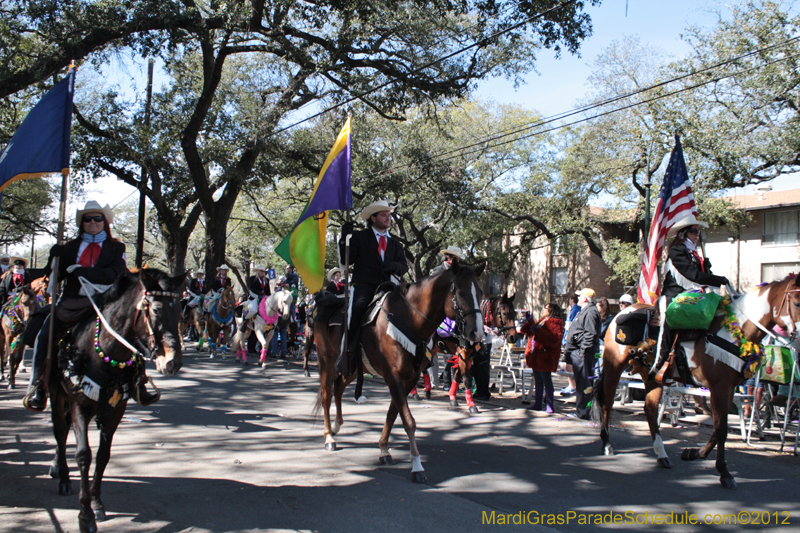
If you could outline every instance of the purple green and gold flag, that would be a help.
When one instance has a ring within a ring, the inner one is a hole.
[[[328,210],[334,209],[343,210],[352,209],[351,170],[351,139],[350,118],[348,118],[325,161],[314,187],[311,197],[293,230],[278,246],[275,250],[277,254],[295,267],[310,292],[317,292],[322,288],[325,276],[325,263]]]
[[[30,111],[0,155],[0,193],[11,184],[19,180],[37,178],[52,173],[68,174],[70,163],[70,137],[75,75],[75,68],[71,68],[67,76],[52,88]]]

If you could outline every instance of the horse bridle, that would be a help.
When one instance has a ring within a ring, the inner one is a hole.
[[[466,317],[472,314],[481,313],[480,309],[473,309],[466,311],[461,311],[458,305],[457,300],[455,286],[455,281],[451,281],[448,291],[452,294],[453,307],[456,312],[456,321],[457,326],[466,322]],[[416,308],[400,291],[397,292],[409,306],[413,310],[429,323],[437,327],[440,325],[436,323]],[[457,336],[460,342],[462,341],[462,337],[460,333]]]
[[[787,289],[784,290],[784,295],[782,299],[782,304],[774,318],[779,318],[784,307],[786,307],[788,312],[789,322],[786,326],[790,327],[789,338],[791,342],[795,342],[798,337],[798,329],[796,328],[792,317],[790,305],[797,307],[799,306],[793,302],[790,302],[790,293],[796,292],[800,292],[800,289]]]
[[[151,302],[151,298],[156,297],[171,297],[179,301],[180,295],[174,292],[162,291],[149,291],[145,290],[140,301],[136,306],[137,310],[134,319],[134,327],[138,320],[139,313],[142,312],[148,333],[148,347],[144,350],[147,359],[152,359],[151,353],[159,346],[163,347],[163,338],[159,331],[158,333],[153,326],[150,310]],[[140,343],[140,347],[145,348],[138,339],[136,343]]]

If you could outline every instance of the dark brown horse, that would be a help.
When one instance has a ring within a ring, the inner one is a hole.
[[[22,336],[30,318],[36,310],[37,304],[36,295],[31,288],[25,286],[17,292],[14,299],[4,309],[0,331],[1,336],[0,343],[0,373],[6,378],[6,367],[8,367],[7,377],[9,390],[15,389],[15,379],[25,348]]]
[[[516,311],[514,305],[515,294],[509,296],[505,292],[502,296],[489,298],[481,303],[481,309],[487,325],[496,329],[505,337],[507,343],[514,344],[519,336],[516,329]]]
[[[101,485],[104,471],[109,460],[113,436],[125,412],[129,395],[135,391],[141,365],[145,364],[143,356],[149,354],[162,374],[175,375],[183,364],[178,324],[180,319],[180,289],[185,276],[169,277],[159,270],[145,269],[137,273],[124,273],[105,294],[96,297],[104,317],[119,336],[136,347],[136,353],[126,348],[94,314],[75,326],[69,334],[69,346],[58,355],[58,364],[51,365],[49,388],[52,408],[52,418],[57,450],[50,472],[51,476],[59,478],[59,494],[66,495],[72,491],[66,456],[67,431],[72,427],[76,440],[75,458],[80,472],[80,503],[79,524],[81,533],[96,533],[96,520],[105,520],[105,509],[101,499]],[[99,446],[97,450],[94,475],[90,483],[89,472],[92,460],[88,439],[89,424],[94,417],[100,432]]]
[[[688,448],[683,450],[681,460],[705,459],[717,445],[716,467],[723,487],[736,488],[736,482],[727,469],[725,457],[725,444],[727,436],[727,418],[736,388],[743,381],[742,371],[718,360],[708,353],[704,336],[700,336],[699,340],[682,343],[694,380],[709,389],[714,430],[709,441],[702,449]],[[780,282],[775,282],[762,286],[732,302],[732,308],[747,340],[758,344],[767,334],[757,327],[756,322],[769,332],[776,324],[790,332],[796,345],[800,342],[797,331],[797,325],[800,321],[800,290],[797,285],[796,277],[792,276]],[[615,340],[617,315],[608,329],[605,340],[603,373],[597,384],[595,407],[602,410],[599,414],[604,455],[613,455],[614,451],[610,444],[608,428],[616,390],[621,374],[628,366],[630,346],[620,346]],[[657,423],[657,413],[662,394],[662,385],[650,377],[645,383],[646,396],[644,408],[659,466],[670,468],[671,463],[666,453]],[[727,331],[718,329],[724,317],[717,317],[709,330],[726,339]],[[649,307],[642,304],[636,304],[622,312],[626,313]]]
[[[484,337],[483,325],[479,307],[480,289],[477,280],[486,265],[473,269],[454,261],[451,268],[413,284],[402,286],[387,294],[380,303],[381,310],[373,323],[361,328],[362,361],[366,372],[384,377],[392,398],[379,443],[381,464],[394,464],[387,445],[394,422],[399,414],[409,439],[412,464],[412,480],[425,483],[426,479],[415,438],[416,424],[407,403],[407,396],[418,380],[426,344],[446,316],[456,321],[464,337],[472,343],[479,343]],[[342,407],[342,396],[346,387],[356,376],[343,377],[336,369],[335,363],[339,355],[342,332],[341,326],[324,324],[316,320],[314,327],[314,333],[317,346],[320,384],[317,406],[324,410],[324,433],[327,450],[332,451],[337,448],[333,437],[343,424]],[[337,409],[335,422],[331,426],[330,407],[333,398]],[[417,339],[411,339],[400,331],[407,327]]]

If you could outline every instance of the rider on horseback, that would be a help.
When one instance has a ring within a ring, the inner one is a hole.
[[[95,312],[78,278],[82,277],[93,284],[110,286],[127,270],[124,244],[110,235],[110,227],[114,214],[109,206],[101,207],[97,201],[90,200],[76,213],[76,223],[79,229],[78,237],[61,246],[57,244],[52,247],[45,272],[50,275],[55,257],[59,258],[58,278],[64,281],[63,291],[56,305],[55,314],[46,318],[36,338],[33,359],[33,369],[28,393],[23,400],[24,407],[34,411],[43,411],[46,405],[46,398],[43,387],[43,375],[48,352],[50,321],[53,321],[54,347],[67,330]],[[142,405],[148,405],[158,400],[159,395],[149,393],[145,387],[147,379],[142,365],[136,392],[136,401]]]
[[[29,286],[35,278],[31,273],[26,270],[27,262],[24,258],[14,256],[12,265],[10,269],[10,273],[4,276],[0,282],[0,306],[5,305],[6,301],[12,299],[21,288],[25,286]]]
[[[408,271],[408,267],[403,246],[397,239],[391,237],[388,232],[392,221],[391,214],[395,208],[386,201],[382,200],[371,203],[362,210],[360,217],[367,225],[366,229],[354,232],[352,222],[346,222],[343,226],[339,246],[340,257],[344,259],[346,255],[346,236],[352,234],[349,246],[349,262],[352,268],[352,283],[353,291],[349,321],[347,351],[351,362],[356,354],[359,343],[360,324],[380,284],[389,281],[399,284],[400,278]]]

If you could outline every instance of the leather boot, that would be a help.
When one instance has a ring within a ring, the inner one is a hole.
[[[31,389],[23,399],[23,404],[26,409],[37,412],[42,412],[46,408],[47,398],[41,380],[36,380],[31,384]]]
[[[148,379],[145,375],[137,384],[135,391],[135,400],[139,405],[148,406],[160,400],[161,392],[156,389],[156,393],[151,393],[147,390],[146,385]]]

